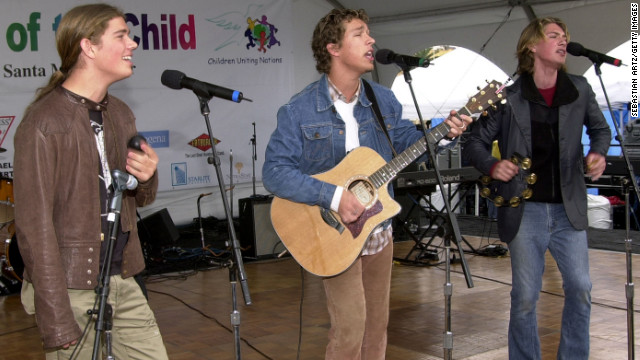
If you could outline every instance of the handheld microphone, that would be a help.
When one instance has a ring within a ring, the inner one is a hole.
[[[394,63],[399,66],[403,68],[408,67],[422,67],[426,68],[430,65],[430,61],[428,59],[405,55],[396,54],[392,51],[388,49],[381,49],[376,52],[375,57],[376,61],[382,64],[389,64]]]
[[[567,52],[574,56],[584,56],[588,58],[593,62],[598,64],[607,63],[618,67],[622,65],[622,60],[618,59],[612,57],[589,49],[584,48],[581,44],[575,42],[571,42],[567,44]]]
[[[237,91],[204,82],[185,76],[185,74],[176,70],[166,70],[162,73],[161,80],[162,84],[170,88],[178,90],[184,88],[191,89],[196,95],[209,98],[213,97],[217,97],[239,103],[241,100],[252,101],[252,99],[244,98],[242,92]]]
[[[128,148],[132,148],[139,151],[142,151],[141,146],[142,142],[146,143],[146,139],[143,135],[139,134],[135,134],[129,141],[127,145]]]
[[[138,183],[137,179],[133,175],[116,169],[112,171],[112,179],[113,185],[115,190],[133,190],[137,187]]]

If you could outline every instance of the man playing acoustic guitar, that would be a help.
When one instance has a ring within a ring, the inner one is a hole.
[[[312,206],[312,211],[318,215],[323,208],[330,219],[336,212],[340,219],[332,218],[335,226],[316,232],[322,237],[345,225],[355,224],[370,211],[361,201],[360,195],[350,187],[322,180],[312,176],[330,170],[338,165],[352,149],[356,153],[365,147],[388,162],[393,156],[390,141],[397,152],[403,151],[422,138],[424,134],[411,122],[402,118],[402,107],[390,90],[378,84],[371,83],[390,142],[378,121],[372,104],[374,100],[367,97],[362,75],[374,69],[374,39],[370,36],[367,24],[368,18],[364,10],[334,9],[319,21],[313,33],[312,49],[321,78],[308,86],[278,110],[277,126],[266,149],[263,177],[264,186],[279,198]],[[386,351],[390,285],[393,249],[391,223],[388,219],[364,235],[366,240],[356,250],[359,255],[347,269],[334,276],[323,277],[331,325],[325,359],[384,359]],[[449,126],[448,137],[455,138],[463,132],[472,119],[464,114],[458,118],[453,110],[445,122]],[[299,230],[300,242],[311,241],[302,233],[314,225],[307,223],[293,224]],[[382,182],[380,194],[387,191],[388,182]],[[366,186],[361,189],[363,198],[370,195]],[[366,156],[353,165],[371,160]]]

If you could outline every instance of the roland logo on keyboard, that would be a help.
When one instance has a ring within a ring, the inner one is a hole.
[[[459,174],[446,175],[441,173],[441,177],[444,184],[458,183],[461,182],[461,175]],[[421,185],[435,185],[439,184],[435,176],[430,178],[418,179],[416,180],[416,184],[420,186]]]
[[[434,170],[426,170],[428,171],[405,172],[401,172],[397,175],[396,184],[396,188],[405,188],[425,186],[434,185],[438,184]],[[465,167],[450,169],[443,169],[439,171],[444,185],[445,184],[458,183],[472,181],[477,181],[479,176],[482,174],[474,168],[469,166],[470,167]]]
[[[456,174],[458,175],[446,175],[442,176],[443,182],[446,183],[459,182],[461,181],[461,177],[460,174]]]

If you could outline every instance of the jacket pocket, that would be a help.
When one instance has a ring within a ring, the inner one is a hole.
[[[331,155],[332,147],[332,131],[333,127],[329,125],[323,126],[314,126],[302,128],[303,138],[303,150],[305,159],[311,161],[319,161],[326,160]]]

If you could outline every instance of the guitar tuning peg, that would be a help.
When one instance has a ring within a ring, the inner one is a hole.
[[[487,116],[488,114],[488,113],[486,110],[482,112],[482,116]]]
[[[481,89],[480,86],[478,86],[475,88],[479,91]]]

